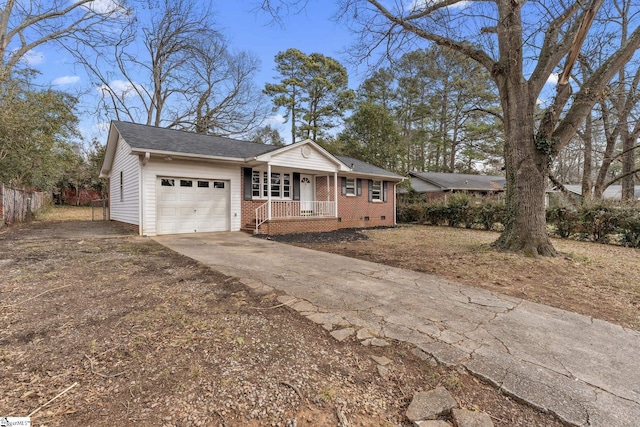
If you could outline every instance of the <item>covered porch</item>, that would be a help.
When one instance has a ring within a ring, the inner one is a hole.
[[[259,234],[264,223],[286,220],[289,227],[293,227],[301,221],[315,220],[313,224],[309,223],[309,228],[314,228],[319,225],[317,220],[324,219],[332,219],[331,224],[337,223],[338,213],[338,198],[337,173],[318,175],[303,171],[290,173],[281,172],[275,169],[268,168],[266,176],[272,179],[265,179],[268,185],[261,184],[267,197],[264,202],[255,208],[255,228],[254,233]],[[278,191],[282,188],[286,189],[290,184],[292,192]],[[301,231],[305,231],[303,223],[298,228],[302,227]],[[254,174],[253,181],[258,181]]]

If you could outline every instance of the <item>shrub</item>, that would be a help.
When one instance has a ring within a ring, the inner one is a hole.
[[[592,241],[600,243],[608,243],[610,240],[610,235],[616,232],[618,219],[616,209],[611,204],[605,203],[601,203],[596,205],[584,207],[581,211],[581,222],[580,226],[582,233],[589,236]]]
[[[464,193],[453,193],[449,199],[444,212],[450,227],[457,227],[461,225],[467,228],[471,227],[469,202],[470,202],[469,196]]]
[[[626,210],[624,215],[618,219],[618,230],[620,237],[620,244],[627,247],[640,248],[640,212],[636,209],[634,210]]]
[[[398,205],[397,210],[397,218],[398,222],[406,223],[417,222],[422,222],[426,205],[425,203],[417,202],[410,203],[403,203]]]
[[[546,214],[547,222],[555,227],[555,234],[563,238],[568,238],[577,231],[579,223],[578,219],[580,216],[578,212],[575,208],[559,207],[555,208],[548,208]]]
[[[423,222],[432,225],[443,225],[448,223],[448,209],[447,205],[443,202],[434,202],[427,205],[424,212],[423,217]]]
[[[490,230],[494,229],[496,224],[504,225],[506,214],[504,202],[490,201],[470,208],[473,225],[480,227],[486,230]]]

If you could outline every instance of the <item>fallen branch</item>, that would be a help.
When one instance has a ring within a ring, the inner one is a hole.
[[[78,382],[75,382],[57,395],[30,413],[27,417],[30,417],[34,415],[48,405],[70,390],[78,385]]]
[[[338,426],[341,427],[349,427],[350,423],[347,418],[343,410],[344,406],[345,405],[337,405],[335,408],[337,419],[338,417]]]
[[[91,358],[88,355],[84,354],[85,357],[89,360],[90,364],[90,369],[93,374],[100,376],[104,378],[111,378],[123,375],[127,372],[124,371],[116,374],[108,375],[100,373],[95,371],[93,367],[93,362]]]
[[[247,308],[259,310],[268,310],[277,308],[285,306],[287,306],[298,300],[298,298],[293,298],[293,299],[285,303],[284,303],[269,307],[252,307],[254,306],[247,307]]]
[[[214,409],[213,408],[213,412],[221,419],[223,427],[227,427],[226,421],[225,419],[220,412]]]
[[[307,406],[307,402],[306,400],[300,391],[295,385],[285,381],[280,381],[280,384],[284,385],[294,390],[301,400],[304,406]]]
[[[39,297],[50,292],[51,292],[71,286],[72,285],[66,285],[56,288],[50,289],[32,297],[26,299],[17,303],[6,305],[1,306],[1,308],[6,308],[19,305]]]

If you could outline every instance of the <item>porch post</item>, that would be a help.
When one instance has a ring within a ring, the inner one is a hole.
[[[267,162],[267,173],[268,187],[267,185],[268,193],[267,201],[268,205],[268,220],[272,220],[271,192],[271,164]]]
[[[338,171],[334,172],[334,195],[335,207],[334,206],[335,214],[336,219],[338,216],[338,197],[337,180],[338,174],[337,176],[337,172]]]

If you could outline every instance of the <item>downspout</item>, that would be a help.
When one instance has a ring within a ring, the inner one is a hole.
[[[145,201],[143,197],[144,193],[143,189],[144,187],[144,174],[143,170],[150,158],[150,153],[146,152],[140,166],[139,171],[139,181],[138,179],[139,191],[139,235],[144,236],[144,223],[145,225],[144,216],[144,207]]]
[[[397,184],[399,183],[395,182],[393,188],[393,207],[394,219],[394,223],[393,221],[394,226],[397,226]]]

